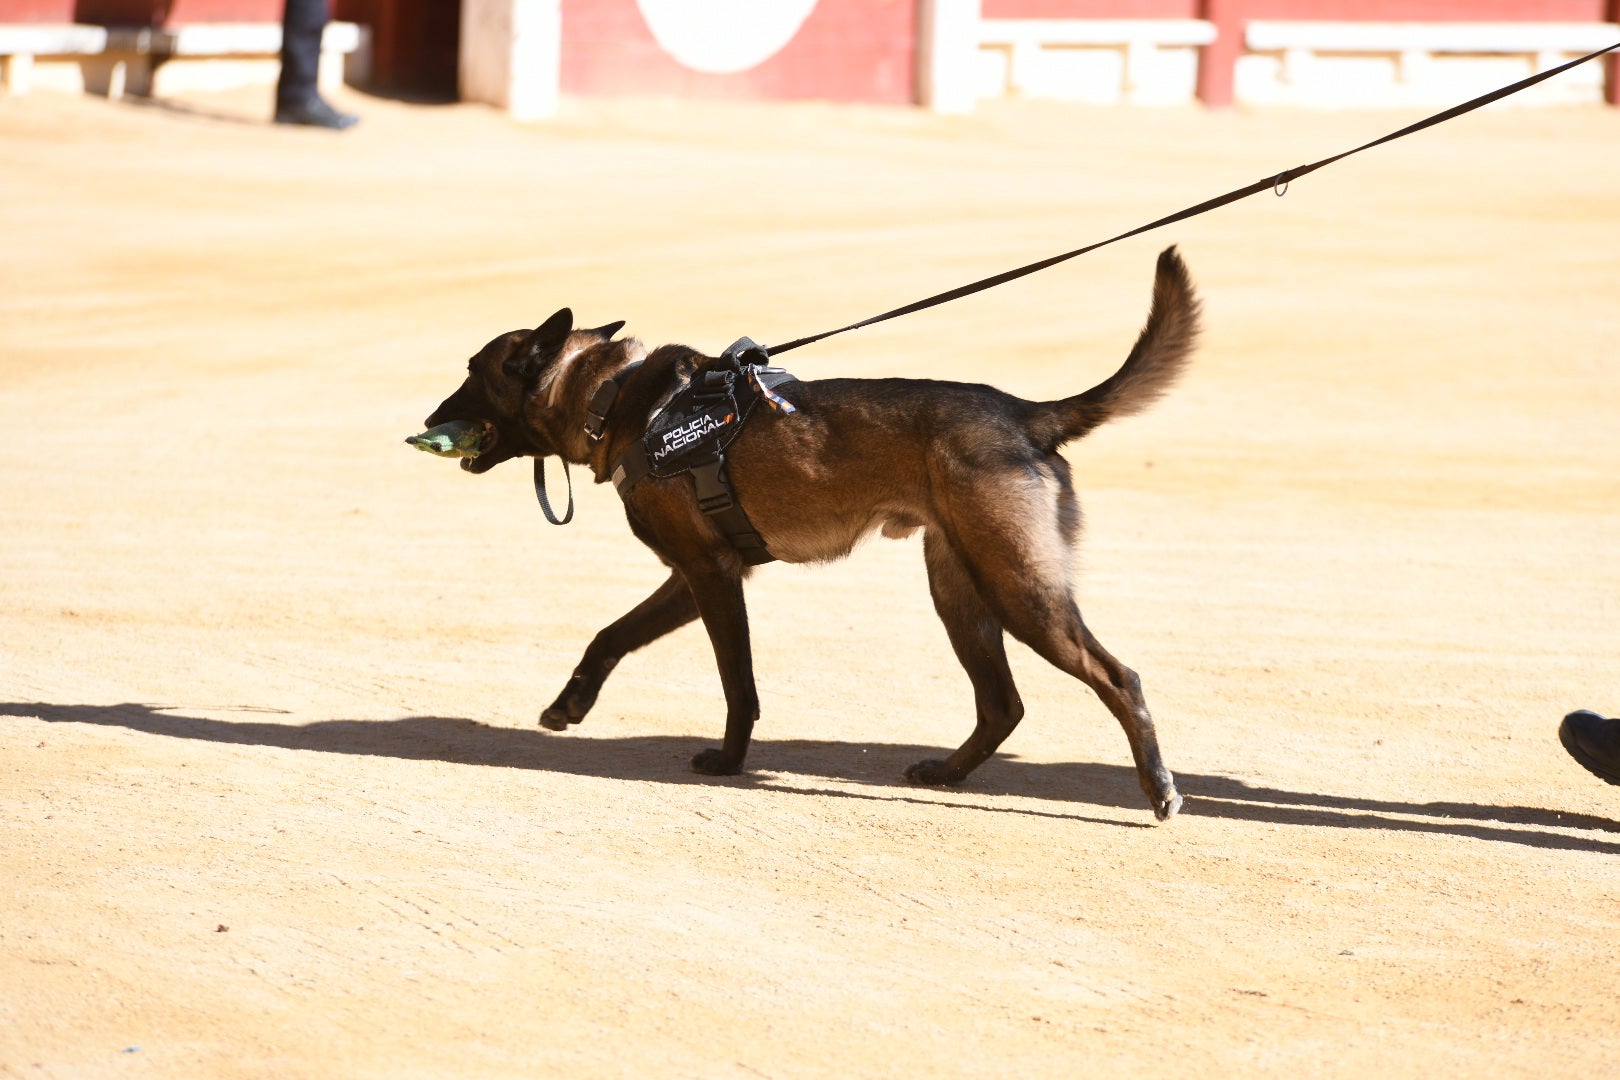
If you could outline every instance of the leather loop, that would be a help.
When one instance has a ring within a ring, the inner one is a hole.
[[[574,502],[568,462],[562,458],[563,467],[568,491],[568,504],[564,516],[560,519],[556,516],[548,500],[544,467],[545,458],[537,455],[534,459],[534,485],[536,494],[545,517],[552,525],[565,525],[571,521],[574,513]]]

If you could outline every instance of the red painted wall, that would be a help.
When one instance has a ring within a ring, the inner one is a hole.
[[[652,34],[634,0],[562,0],[562,92],[589,95],[651,94],[714,98],[818,99],[903,104],[914,100],[916,0],[820,0],[792,40],[777,53],[752,69],[732,74],[715,74],[691,70],[662,50]]]
[[[74,7],[73,0],[0,0],[0,24],[9,23],[70,23],[74,21],[73,16]]]
[[[1339,21],[1361,20],[1381,21],[1601,21],[1605,14],[1605,0],[1248,0],[1242,5],[1246,18]]]
[[[238,22],[280,22],[284,4],[279,0],[168,0],[168,15],[166,25],[180,25],[188,23]]]
[[[1620,106],[1620,56],[1612,53],[1605,60],[1605,100],[1609,105]],[[1609,0],[1606,13],[1606,20],[1612,23],[1620,23],[1620,0]]]
[[[1606,0],[1243,0],[1230,6],[1240,10],[1242,18],[1343,21],[1599,21],[1605,17]],[[997,18],[1171,18],[1200,17],[1200,0],[982,0],[982,15]]]
[[[93,24],[160,27],[196,23],[229,22],[279,22],[282,15],[283,0],[75,0],[72,21]],[[6,20],[0,8],[0,21]]]
[[[1198,0],[981,0],[981,15],[986,18],[1104,18],[1111,19],[1186,18],[1197,17]]]

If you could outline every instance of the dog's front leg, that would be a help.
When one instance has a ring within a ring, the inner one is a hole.
[[[691,761],[692,770],[708,775],[731,775],[740,772],[760,709],[754,679],[740,562],[735,557],[706,557],[681,567],[714,648],[727,704],[726,732],[722,748],[701,750]]]
[[[582,720],[594,704],[607,677],[624,656],[691,622],[698,617],[698,610],[684,576],[672,571],[670,578],[643,602],[597,634],[554,703],[540,714],[539,724],[547,729],[560,731]]]

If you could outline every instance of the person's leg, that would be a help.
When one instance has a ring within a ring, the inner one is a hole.
[[[285,0],[280,75],[277,88],[276,121],[281,122],[344,129],[357,121],[356,117],[339,112],[321,98],[318,91],[318,74],[322,36],[329,17],[328,0]]]
[[[1620,785],[1620,719],[1610,719],[1590,710],[1580,710],[1566,715],[1559,729],[1560,741],[1573,758],[1592,773],[1612,784]]]
[[[277,105],[301,105],[317,95],[317,77],[322,33],[329,18],[327,0],[286,0],[284,11],[280,77],[277,90]]]

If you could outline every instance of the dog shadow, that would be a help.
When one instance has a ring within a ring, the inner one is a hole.
[[[866,744],[800,739],[754,739],[748,760],[754,771],[732,778],[702,777],[687,771],[686,762],[706,741],[686,736],[597,737],[490,726],[466,718],[415,716],[392,720],[329,720],[300,725],[248,719],[224,720],[184,715],[178,707],[131,703],[104,706],[0,702],[0,716],[119,727],[152,735],[219,743],[506,768],[664,784],[720,784],[823,797],[911,802],[984,812],[1018,814],[1150,829],[1147,823],[947,798],[952,790],[967,795],[1006,795],[1065,804],[1147,811],[1133,767],[1089,762],[1032,762],[997,754],[960,787],[921,797],[900,777],[904,767],[921,758],[940,755],[939,747],[888,743]],[[1458,836],[1542,848],[1620,854],[1620,842],[1554,830],[1578,830],[1620,835],[1620,822],[1600,817],[1528,807],[1456,802],[1404,802],[1287,790],[1220,775],[1177,772],[1178,787],[1186,798],[1183,814],[1282,825],[1382,830]],[[862,789],[794,786],[776,774],[825,778]],[[202,710],[276,714],[280,710],[240,707]]]

